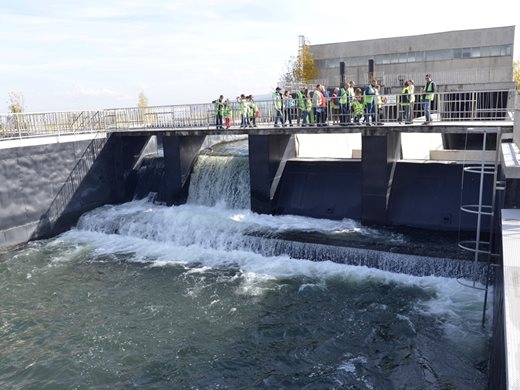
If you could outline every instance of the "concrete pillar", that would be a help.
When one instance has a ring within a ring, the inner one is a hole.
[[[187,200],[189,185],[189,179],[193,163],[204,141],[205,136],[165,136],[162,138],[164,154],[165,174],[165,197],[168,205],[175,204],[183,204]]]
[[[273,210],[273,200],[276,195],[279,181],[282,175],[287,159],[292,158],[296,156],[294,135],[249,135],[249,154],[251,197],[251,210],[258,213],[271,214]]]
[[[363,132],[362,139],[362,214],[361,220],[363,224],[374,224],[383,225],[387,223],[388,205],[396,162],[402,157],[401,146],[401,138],[400,133],[394,132],[390,132],[384,135],[373,135],[371,130],[368,129]]]

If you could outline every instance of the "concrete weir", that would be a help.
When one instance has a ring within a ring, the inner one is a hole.
[[[456,142],[457,136],[486,131],[504,134],[513,132],[513,124],[508,122],[452,122],[423,126],[413,125],[302,127],[217,130],[191,128],[181,129],[132,129],[94,134],[88,137],[33,142],[13,141],[6,147],[0,147],[0,239],[0,247],[52,236],[68,229],[76,223],[80,215],[99,206],[130,201],[135,196],[138,179],[137,170],[151,141],[157,138],[162,142],[164,155],[151,177],[148,190],[158,193],[158,200],[170,204],[183,204],[187,198],[192,166],[207,137],[213,135],[244,135],[248,136],[251,206],[253,212],[269,214],[290,214],[332,219],[354,218],[367,225],[401,226],[447,232],[474,231],[475,217],[461,218],[461,199],[472,201],[483,185],[483,200],[486,204],[493,196],[492,176],[481,181],[469,175],[461,186],[464,165],[454,161],[418,161],[403,160],[401,137],[402,133],[443,133],[445,142]],[[490,389],[518,386],[518,352],[516,346],[518,322],[514,296],[517,286],[516,276],[518,213],[512,211],[503,215],[504,239],[504,272],[496,272],[494,308],[494,339],[490,370]],[[425,260],[412,254],[392,254],[386,257],[370,249],[341,248],[272,239],[266,244],[257,237],[258,250],[267,253],[285,253],[288,247],[301,258],[313,258],[317,250],[328,253],[327,259],[340,262],[347,256],[355,264],[391,270],[413,274],[422,273],[468,277],[473,271],[471,263],[457,262],[457,269],[450,260],[431,257]],[[303,159],[297,158],[296,134],[336,134],[360,133],[362,138],[361,158],[329,159]],[[519,152],[514,143],[499,144],[503,153],[501,172],[507,190],[498,199],[497,207],[520,208],[520,175],[518,171]],[[479,275],[484,275],[483,266],[479,264]]]

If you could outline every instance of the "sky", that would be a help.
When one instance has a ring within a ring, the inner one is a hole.
[[[21,92],[26,112],[66,111],[137,106],[139,93],[143,92],[151,106],[210,102],[222,94],[232,99],[241,93],[264,96],[274,89],[290,58],[297,54],[299,35],[304,35],[311,44],[339,42],[412,35],[467,29],[515,25],[520,19],[520,2],[508,0],[496,0],[487,6],[468,7],[468,3],[443,0],[410,3],[409,7],[395,2],[374,0],[353,6],[351,1],[263,0],[183,0],[88,0],[0,0],[0,112],[7,113],[9,91]],[[520,25],[515,28],[514,58],[520,59]]]

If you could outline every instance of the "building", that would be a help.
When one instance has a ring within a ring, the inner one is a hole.
[[[425,73],[431,73],[440,91],[505,90],[516,88],[513,82],[513,66],[514,26],[503,27],[456,31],[401,37],[325,44],[311,45],[310,50],[319,68],[319,80],[329,87],[337,85],[341,82],[340,63],[344,62],[345,69],[344,76],[346,81],[352,80],[361,85],[368,83],[368,60],[374,60],[374,74],[387,93],[398,93],[404,80],[413,79],[417,85],[423,84]]]

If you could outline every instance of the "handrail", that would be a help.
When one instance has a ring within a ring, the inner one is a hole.
[[[165,105],[142,108],[137,107],[113,108],[96,111],[85,111],[0,114],[0,140],[7,139],[93,132],[142,128],[211,128],[216,126],[216,111],[213,102],[187,105]],[[514,120],[514,109],[519,93],[515,90],[490,90],[488,91],[470,91],[436,92],[431,108],[433,121],[505,121],[510,122]],[[259,113],[247,118],[246,125],[271,126],[278,115],[286,125],[303,123],[303,115],[307,115],[308,123],[315,124],[315,112],[311,96],[300,100],[292,98],[293,107],[287,107],[288,101],[283,101],[284,106],[278,114],[272,99],[255,102]],[[407,105],[403,94],[391,94],[375,97],[377,112],[368,114],[365,105],[362,114],[357,116],[361,124],[367,120],[377,122],[400,122]],[[325,118],[324,123],[328,125],[339,125],[344,120],[339,97],[327,97],[327,105],[323,109]],[[424,108],[421,99],[424,95],[417,91],[412,95],[416,100],[410,104],[411,120],[424,121]],[[239,126],[243,121],[244,105],[236,101],[229,102],[231,126]],[[349,123],[356,117],[353,106],[349,102],[348,109]],[[362,96],[359,101],[364,104]]]

